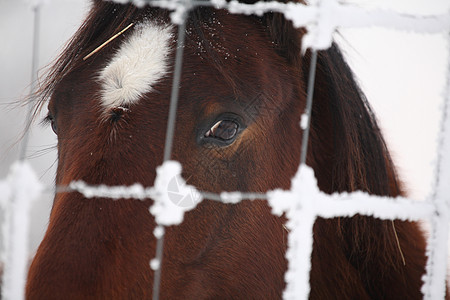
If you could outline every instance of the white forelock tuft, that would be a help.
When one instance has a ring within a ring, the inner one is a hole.
[[[135,30],[129,38],[124,42],[108,64],[101,72],[99,77],[102,87],[101,96],[101,104],[107,110],[118,106],[129,105],[135,103],[146,93],[150,92],[155,84],[169,72],[168,60],[171,49],[170,42],[173,37],[172,30],[174,26],[166,25],[161,25],[149,22],[145,22],[136,26]]]

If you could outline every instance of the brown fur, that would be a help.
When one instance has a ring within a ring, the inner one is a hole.
[[[305,103],[305,91],[309,54],[302,58],[299,51],[302,31],[296,30],[280,14],[266,14],[262,18],[237,15],[201,7],[190,14],[172,158],[183,163],[183,176],[200,189],[215,192],[235,190],[261,192],[280,187],[287,189],[299,163],[302,133],[298,125]],[[163,150],[171,84],[170,75],[155,86],[157,92],[148,94],[118,119],[100,122],[99,95],[95,75],[130,32],[120,37],[86,62],[83,57],[130,22],[148,18],[168,22],[167,12],[152,8],[138,9],[132,6],[96,1],[87,19],[57,62],[41,93],[43,97],[52,96],[49,107],[58,124],[58,158],[57,185],[80,179],[92,184],[125,185],[139,182],[146,186],[154,185],[155,167],[162,163]],[[147,210],[152,201],[87,199],[76,193],[56,194],[48,230],[29,271],[27,290],[27,299],[149,299],[154,278],[148,262],[155,256],[154,220]],[[265,201],[245,201],[233,206],[205,200],[195,209],[187,213],[181,225],[167,228],[162,269],[161,299],[203,299],[212,298],[267,299],[280,298],[284,287],[286,233],[283,227],[284,219],[273,216]],[[314,227],[314,245],[311,276],[311,299],[419,299],[425,262],[425,244],[423,236],[416,223],[394,221],[406,262],[403,266],[391,222],[356,215],[354,218],[318,219]],[[320,188],[326,192],[363,190],[373,194],[397,196],[402,194],[394,167],[370,108],[356,84],[337,47],[319,53],[308,163],[314,168]],[[246,128],[234,143],[227,147],[206,147],[197,143],[195,137],[200,128],[206,129],[220,112],[233,112],[243,117]],[[218,48],[225,49],[229,56],[225,56]],[[198,42],[202,43],[204,52],[199,50]]]

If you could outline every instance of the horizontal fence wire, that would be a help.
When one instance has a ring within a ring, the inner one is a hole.
[[[243,200],[267,200],[272,207],[274,214],[286,213],[290,218],[292,229],[289,235],[294,243],[297,237],[309,241],[309,246],[299,249],[289,248],[287,253],[290,263],[286,278],[287,284],[284,299],[307,299],[309,292],[310,257],[312,249],[312,227],[316,217],[330,218],[342,216],[350,217],[359,214],[389,220],[397,219],[414,221],[421,220],[431,220],[432,228],[427,251],[428,258],[427,269],[422,290],[425,299],[442,299],[445,294],[445,281],[447,254],[450,192],[447,186],[450,181],[450,122],[449,118],[450,72],[447,76],[447,89],[443,115],[434,193],[431,201],[416,202],[410,199],[399,197],[393,198],[370,195],[362,192],[326,194],[319,190],[312,170],[304,165],[305,159],[302,154],[302,162],[289,190],[276,190],[265,193],[231,192],[214,193],[206,191],[200,191],[192,186],[185,185],[185,190],[198,193],[199,201],[206,199],[228,203],[237,203]],[[170,112],[165,150],[164,162],[157,173],[154,187],[144,187],[139,184],[123,186],[90,185],[81,181],[73,182],[67,186],[47,187],[44,191],[59,193],[78,192],[87,198],[96,197],[118,199],[126,198],[155,200],[153,206],[157,223],[167,226],[181,222],[184,214],[188,209],[177,207],[161,194],[168,193],[163,184],[175,176],[181,176],[181,165],[170,160],[171,144],[173,140],[173,129],[175,125],[176,105],[181,69],[182,44],[184,37],[184,24],[186,13],[195,6],[210,6],[220,9],[227,9],[232,13],[261,15],[266,12],[276,12],[283,13],[287,19],[293,21],[294,27],[306,27],[308,32],[302,41],[306,48],[312,49],[312,65],[317,50],[327,49],[331,45],[333,33],[339,28],[377,26],[420,33],[433,33],[450,32],[450,14],[427,16],[414,16],[383,10],[366,10],[356,6],[342,4],[335,0],[322,0],[311,6],[296,3],[260,2],[250,5],[234,1],[228,2],[219,0],[207,1],[185,1],[181,0],[153,1],[136,0],[115,2],[131,2],[139,6],[147,4],[172,10],[172,22],[179,25],[178,41]],[[5,191],[1,203],[4,208],[15,196],[10,187],[14,185],[14,180],[0,181],[0,187]],[[160,271],[164,230],[156,230],[158,241],[156,263],[151,265],[156,271],[156,275]],[[302,128],[307,133],[310,117],[307,109],[302,118]],[[158,289],[160,277],[155,275],[154,288]],[[36,188],[33,192],[36,199],[42,191]],[[300,276],[298,280],[294,283],[291,276]],[[154,290],[154,299],[158,299],[158,291]],[[157,218],[164,213],[168,214],[163,218]],[[312,89],[307,95],[312,98]],[[178,213],[175,218],[172,209]],[[298,265],[290,265],[294,260]],[[6,262],[8,271],[9,258]]]

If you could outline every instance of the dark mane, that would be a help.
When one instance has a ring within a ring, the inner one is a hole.
[[[362,190],[375,195],[396,197],[403,194],[395,168],[371,107],[364,95],[356,83],[354,76],[337,46],[333,45],[329,50],[319,52],[312,116],[310,150],[312,164],[318,164],[316,168],[328,173],[317,172],[319,187],[327,193]],[[403,252],[412,252],[403,245],[403,239],[415,238],[415,244],[424,247],[424,240],[411,233],[407,222],[395,221],[386,221],[358,215],[352,218],[335,218],[325,225],[325,220],[318,218],[315,226],[316,234],[329,226],[337,228],[344,251],[349,253],[348,259],[356,269],[361,270],[360,276],[370,297],[376,299],[384,298],[391,286],[386,282],[379,286],[370,279],[377,271],[379,276],[388,278],[398,271],[405,276],[402,258]],[[313,262],[321,254],[319,238],[314,249],[317,256],[313,256]],[[425,258],[422,254],[414,263],[425,264]],[[303,74],[308,74],[308,63],[303,63]],[[419,287],[422,281],[418,280],[414,283]],[[413,263],[407,259],[406,264]],[[414,282],[410,277],[410,285]]]
[[[385,142],[379,128],[374,114],[365,96],[357,85],[353,74],[342,55],[338,47],[334,44],[329,50],[321,52],[318,60],[317,75],[318,82],[326,82],[327,84],[316,85],[315,94],[317,99],[314,113],[319,113],[323,108],[323,99],[329,99],[329,110],[333,113],[332,117],[334,158],[333,179],[329,192],[336,192],[361,190],[377,195],[399,196],[401,192],[395,169]],[[312,117],[313,129],[323,126],[313,121],[320,119]],[[304,64],[305,71],[306,73],[308,64]]]

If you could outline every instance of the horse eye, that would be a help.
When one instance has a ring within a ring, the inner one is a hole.
[[[205,137],[215,138],[220,140],[227,141],[232,139],[236,136],[238,129],[238,125],[236,122],[229,120],[221,120],[216,123],[206,132]]]
[[[54,133],[57,134],[57,129],[56,122],[53,116],[49,114],[45,117],[45,118],[43,122],[46,123],[50,123],[51,125],[51,127]]]

